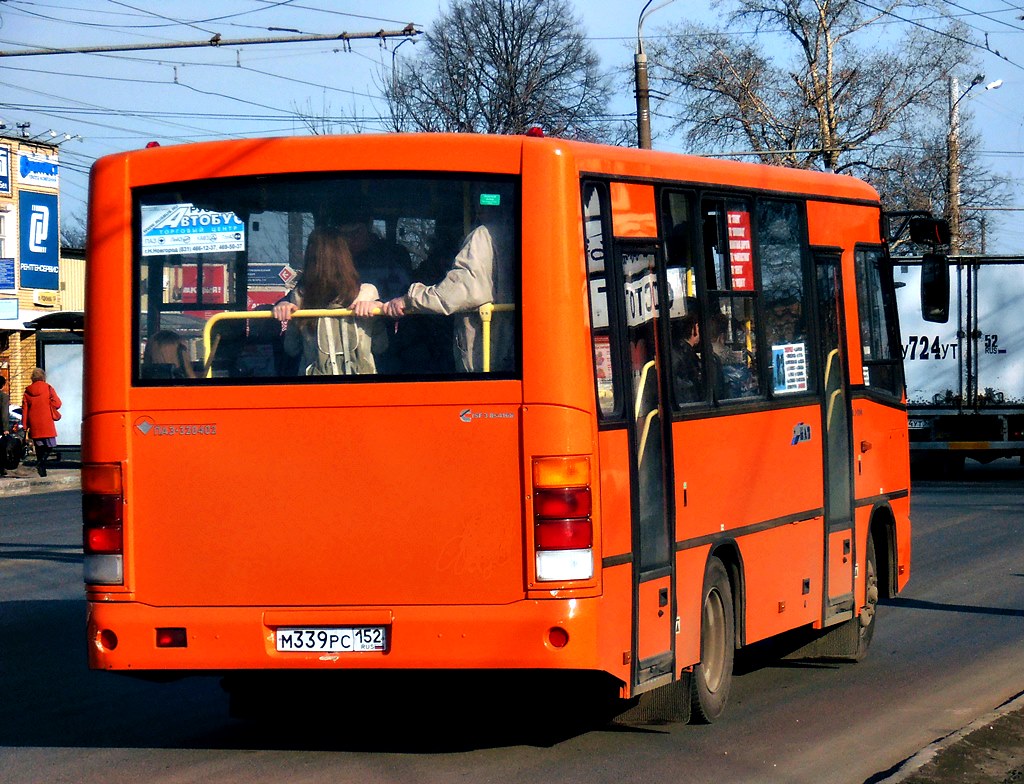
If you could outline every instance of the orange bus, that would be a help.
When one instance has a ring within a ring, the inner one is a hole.
[[[473,671],[596,674],[622,698],[711,722],[726,705],[735,650],[795,629],[806,653],[859,659],[871,640],[878,597],[895,595],[908,581],[911,555],[907,423],[893,285],[877,193],[854,178],[545,138],[456,135],[364,135],[228,141],[143,150],[101,158],[91,175],[83,500],[90,667],[132,673],[287,671]],[[272,310],[300,287],[311,233],[329,227],[344,236],[360,280],[377,288],[373,314],[357,316],[343,303],[297,311],[287,325]],[[321,368],[324,355],[347,356],[321,332],[348,323],[384,335],[357,363]],[[320,357],[286,351],[291,329],[301,330]]]

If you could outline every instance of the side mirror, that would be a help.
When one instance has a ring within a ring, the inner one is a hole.
[[[933,246],[938,245],[949,245],[951,240],[951,233],[949,225],[946,220],[927,217],[914,217],[909,220],[909,232],[911,240],[917,244]]]
[[[950,281],[948,259],[944,254],[926,254],[922,257],[921,272],[921,293],[922,315],[923,320],[930,322],[944,323],[948,321],[949,315]]]

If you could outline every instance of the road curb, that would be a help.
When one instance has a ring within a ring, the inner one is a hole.
[[[1002,705],[992,712],[983,716],[967,726],[930,744],[900,764],[895,773],[884,779],[874,781],[873,784],[899,784],[907,780],[935,759],[940,753],[964,740],[973,733],[986,727],[1005,716],[1018,711],[1024,711],[1024,694],[1023,692]]]
[[[0,478],[0,497],[24,496],[38,493],[71,491],[80,489],[80,472],[76,470],[64,472],[50,469],[48,477],[23,477],[9,476],[5,478]]]

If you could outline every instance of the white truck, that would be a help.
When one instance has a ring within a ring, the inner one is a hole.
[[[1000,458],[1024,455],[1024,256],[960,256],[949,257],[950,289],[949,320],[945,323],[928,322],[921,316],[921,259],[893,258],[907,390],[911,458],[916,467],[956,473],[969,457],[985,463]]]

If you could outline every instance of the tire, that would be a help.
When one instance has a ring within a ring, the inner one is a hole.
[[[850,658],[854,661],[862,661],[866,656],[872,640],[876,623],[877,607],[879,596],[879,584],[876,551],[873,537],[868,534],[865,562],[865,604],[862,608],[860,615],[851,622],[857,625],[858,632],[856,650]]]
[[[695,723],[711,723],[722,715],[726,704],[731,686],[735,650],[735,623],[732,590],[726,569],[722,561],[716,557],[711,557],[707,564],[703,584],[701,609],[701,662],[694,666],[691,680],[691,720]]]

